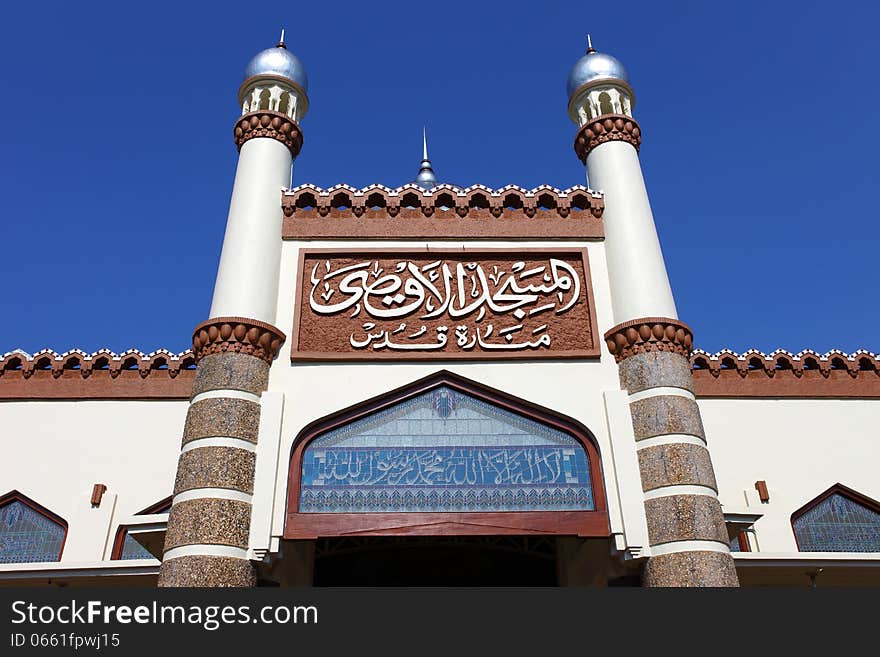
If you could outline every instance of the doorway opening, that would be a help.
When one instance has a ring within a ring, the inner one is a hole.
[[[318,539],[315,546],[314,586],[558,586],[557,537],[531,536],[451,536],[447,537],[412,537],[326,538]]]

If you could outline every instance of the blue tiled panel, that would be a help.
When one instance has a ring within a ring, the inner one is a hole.
[[[13,563],[58,561],[65,533],[62,526],[34,510],[20,501],[14,500],[0,508],[0,563]]]
[[[139,543],[130,535],[126,534],[124,539],[122,551],[120,557],[121,560],[143,559],[151,559],[156,558],[148,550]]]
[[[794,529],[801,551],[854,552],[880,552],[880,514],[842,495],[834,493],[794,521]]]
[[[590,510],[594,509],[588,457],[580,443],[568,434],[455,391],[442,387],[401,403],[323,435],[310,444],[303,457],[300,503],[301,512],[380,512]]]

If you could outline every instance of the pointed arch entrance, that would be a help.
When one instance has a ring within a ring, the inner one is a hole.
[[[486,536],[529,535],[590,537],[608,537],[610,533],[601,464],[594,436],[585,426],[560,414],[448,372],[443,371],[313,422],[300,433],[293,445],[289,473],[285,539],[310,539],[344,537]]]

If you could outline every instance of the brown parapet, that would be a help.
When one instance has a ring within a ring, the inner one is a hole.
[[[602,239],[604,235],[601,219],[605,200],[600,194],[580,185],[564,190],[543,186],[530,190],[513,186],[491,189],[478,185],[464,189],[443,184],[429,191],[412,184],[393,189],[379,185],[358,189],[343,185],[324,189],[308,184],[283,192],[281,202],[284,216],[283,239],[337,239],[348,238],[377,239],[392,236],[404,238],[435,238],[439,236],[467,239]]]
[[[580,128],[575,137],[574,146],[575,152],[584,164],[590,152],[599,145],[613,141],[623,141],[630,144],[638,151],[641,143],[641,133],[639,125],[632,117],[616,114],[606,114],[589,121]]]
[[[655,352],[669,352],[688,357],[693,349],[693,334],[689,326],[678,320],[669,318],[641,318],[619,324],[605,333],[606,344],[617,363],[636,354]]]
[[[767,354],[754,350],[739,354],[726,349],[713,355],[701,350],[695,350],[690,359],[696,395],[700,398],[756,398],[767,397],[790,398],[880,398],[880,358],[875,354],[862,349],[849,355],[835,349],[822,355],[809,349],[796,354],[780,350]]]
[[[145,378],[136,371],[123,371],[113,379],[108,371],[98,371],[85,379],[78,371],[63,371],[57,378],[47,371],[38,371],[26,378],[18,373],[8,372],[0,376],[0,400],[87,399],[136,399],[185,400],[190,398],[196,370],[183,370],[174,379],[160,371]]]
[[[278,140],[290,150],[292,157],[296,157],[300,151],[303,143],[303,135],[297,123],[287,115],[279,112],[267,110],[260,110],[245,114],[238,119],[234,128],[234,137],[236,145],[239,151],[245,142],[255,138],[268,138]]]
[[[232,352],[255,356],[269,363],[276,357],[281,345],[286,339],[285,334],[275,327],[267,323],[252,319],[239,317],[221,317],[210,319],[198,325],[193,332],[193,352],[197,361],[204,357],[212,354]]]

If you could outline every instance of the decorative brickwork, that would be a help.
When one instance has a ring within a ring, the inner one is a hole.
[[[239,150],[245,142],[255,138],[269,138],[278,140],[288,148],[294,158],[299,154],[303,143],[303,137],[300,129],[296,122],[286,115],[280,112],[265,110],[260,110],[243,115],[236,123],[234,130],[235,143]]]
[[[625,115],[611,114],[606,114],[588,122],[581,127],[576,136],[574,144],[575,151],[581,161],[585,163],[588,155],[593,149],[602,144],[613,141],[623,141],[632,145],[638,152],[641,142],[641,132],[638,123],[631,117]]]
[[[600,239],[604,236],[601,218],[604,208],[604,199],[601,193],[579,186],[562,190],[545,185],[529,190],[511,184],[495,190],[478,184],[464,189],[443,183],[429,191],[411,183],[395,189],[376,184],[360,189],[345,185],[338,185],[325,189],[307,183],[283,192],[281,202],[284,215],[283,234],[284,239],[319,238],[384,238],[391,235],[401,238],[435,238],[439,236],[475,239],[511,238],[518,239]]]
[[[113,380],[126,372],[136,372],[140,378],[176,378],[182,370],[192,369],[196,358],[190,349],[176,354],[164,349],[145,354],[137,349],[130,349],[119,354],[104,348],[90,354],[77,349],[61,353],[48,349],[43,349],[31,355],[21,350],[16,350],[0,355],[0,376],[19,375],[25,379],[29,379],[36,374],[47,373],[56,379],[60,378],[66,373],[76,374],[83,379],[88,379],[93,373],[104,372]]]
[[[631,356],[642,353],[659,352],[669,352],[688,357],[693,349],[693,335],[691,329],[685,324],[677,320],[668,318],[642,318],[619,324],[605,333],[606,345],[618,363]]]
[[[198,325],[193,334],[193,352],[197,360],[212,354],[231,352],[251,355],[270,363],[277,355],[281,345],[287,337],[278,329],[267,323],[252,319],[237,317],[221,317],[210,319]]]

